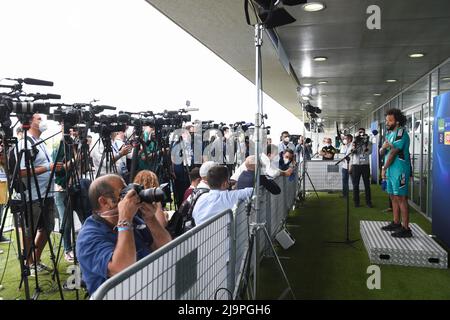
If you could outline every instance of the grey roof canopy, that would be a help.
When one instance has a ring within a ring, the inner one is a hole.
[[[305,12],[301,6],[285,7],[289,13],[297,19],[295,23],[275,29],[277,46],[266,34],[263,49],[263,69],[264,91],[296,116],[301,116],[296,89],[298,85],[307,83],[315,85],[320,93],[311,103],[323,109],[322,115],[327,121],[327,127],[333,127],[335,122],[350,124],[356,121],[409,85],[450,56],[450,1],[446,0],[379,0],[375,1],[355,0],[318,0],[326,5],[326,9],[319,12]],[[246,24],[244,14],[244,0],[146,0],[151,4],[210,49],[245,77],[254,82],[254,29]],[[369,30],[365,24],[369,16],[365,11],[372,3],[381,7],[381,30]],[[412,59],[407,55],[421,51],[426,55],[419,59]],[[316,62],[312,58],[323,55],[329,58],[324,62]],[[396,83],[386,83],[387,79],[396,79]],[[317,83],[326,80],[326,85]]]

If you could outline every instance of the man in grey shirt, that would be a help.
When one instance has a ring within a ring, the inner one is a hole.
[[[31,178],[31,197],[33,219],[28,218],[22,232],[24,233],[25,249],[27,253],[27,265],[30,267],[32,276],[36,270],[39,272],[48,272],[53,271],[39,260],[49,237],[54,228],[55,219],[54,214],[54,193],[53,186],[51,186],[47,199],[41,206],[40,199],[44,200],[51,172],[56,165],[56,171],[61,171],[63,164],[61,163],[54,164],[48,151],[45,144],[40,137],[43,132],[47,129],[47,124],[40,114],[34,114],[30,122],[30,127],[28,131],[27,140],[23,139],[19,141],[18,146],[19,150],[25,149],[25,140],[27,144],[27,149],[34,149],[32,161],[35,169],[34,171],[37,181],[37,186],[32,176]],[[27,183],[27,171],[24,156],[22,156],[20,164],[20,174],[24,185],[28,188]],[[32,237],[35,234],[34,242],[36,247],[35,256],[30,253]],[[28,189],[24,192],[28,207],[29,195]]]
[[[360,207],[359,190],[359,186],[361,175],[363,180],[365,191],[366,204],[369,208],[373,207],[371,199],[370,182],[370,156],[372,152],[372,144],[370,140],[368,135],[365,134],[365,129],[361,127],[355,137],[352,147],[353,153],[350,165],[349,172],[352,178],[354,197],[354,201],[355,207]]]

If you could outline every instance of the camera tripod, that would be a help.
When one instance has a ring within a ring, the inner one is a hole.
[[[82,132],[80,139],[82,145],[77,148],[69,134],[70,123],[64,123],[63,137],[59,145],[55,162],[61,162],[65,163],[65,169],[62,175],[53,170],[50,178],[50,182],[57,174],[61,187],[66,191],[62,191],[64,196],[63,202],[64,206],[63,218],[60,224],[60,233],[61,235],[57,255],[57,262],[60,258],[63,239],[67,236],[67,232],[69,232],[70,246],[74,256],[73,263],[74,268],[78,268],[78,262],[76,252],[76,242],[75,225],[73,213],[75,210],[82,224],[87,217],[86,209],[82,206],[82,201],[76,202],[77,198],[79,200],[83,191],[81,173],[83,169],[87,169],[91,177],[93,175],[88,160],[89,158],[87,141],[84,137]],[[71,283],[67,286],[75,289],[77,301],[79,298],[79,287]]]
[[[272,257],[276,259],[276,264],[287,286],[287,287],[280,296],[279,299],[283,298],[290,292],[293,299],[296,299],[288,278],[268,232],[265,223],[250,222],[251,211],[252,207],[252,201],[249,201],[246,208],[247,213],[248,235],[248,250],[245,257],[244,264],[244,274],[240,283],[236,291],[235,295],[243,299],[246,296],[252,300],[257,299],[257,284],[258,280],[257,265],[259,263],[258,258],[258,233],[262,232],[265,239],[270,246],[270,250],[273,255]],[[252,281],[251,277],[253,277],[253,288],[251,285]],[[253,274],[252,271],[252,265],[253,267]]]
[[[10,137],[4,140],[7,142],[4,149],[5,156],[9,156],[6,152],[7,149],[15,150],[17,160],[12,171],[7,162],[9,198],[5,209],[5,213],[11,206],[16,234],[18,256],[21,272],[21,280],[19,285],[19,289],[24,286],[26,300],[37,300],[42,290],[39,284],[36,238],[37,232],[37,227],[40,221],[44,226],[43,231],[49,246],[50,257],[54,270],[54,278],[56,278],[58,288],[61,299],[64,300],[59,274],[53,248],[53,244],[50,235],[53,230],[46,230],[46,217],[44,211],[48,203],[48,196],[51,191],[51,185],[48,185],[44,198],[42,198],[33,161],[32,148],[36,153],[36,147],[32,145],[28,146],[34,139],[28,136],[28,132],[30,125],[31,114],[19,115],[19,120],[22,122],[24,147],[19,151],[17,139]],[[35,289],[33,295],[31,295],[29,282],[30,268],[28,262],[30,258],[34,261]],[[36,222],[33,214],[33,203],[40,205],[40,212]],[[33,200],[32,186],[32,177],[34,183],[37,199]],[[11,199],[15,189],[20,197],[20,199]],[[22,170],[26,171],[26,184],[24,184],[21,176],[25,174]],[[32,236],[27,236],[25,230],[30,230]],[[3,229],[6,213],[4,219],[2,226]],[[44,149],[40,152],[46,152]]]
[[[303,160],[301,165],[302,167],[302,173],[298,181],[299,189],[298,187],[299,191],[297,194],[297,198],[299,201],[302,206],[306,200],[306,177],[307,177],[311,185],[318,200],[320,200],[319,196],[314,185],[308,172],[307,171],[307,167],[305,157],[304,145],[302,148],[302,156]]]
[[[102,169],[105,169],[105,174],[113,173],[117,174],[117,168],[115,164],[114,153],[112,145],[111,134],[110,130],[104,130],[100,133],[100,137],[96,143],[93,147],[93,149],[95,148],[97,143],[101,142],[104,148],[103,149],[100,161],[96,173],[95,178],[98,178],[102,173]]]

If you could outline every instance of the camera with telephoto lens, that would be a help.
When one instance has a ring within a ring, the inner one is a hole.
[[[121,190],[120,195],[121,198],[124,198],[127,193],[131,190],[135,190],[139,197],[141,202],[151,203],[158,202],[163,202],[165,199],[165,192],[163,191],[164,187],[163,185],[159,188],[150,188],[146,189],[142,186],[138,184],[134,183],[131,183]]]

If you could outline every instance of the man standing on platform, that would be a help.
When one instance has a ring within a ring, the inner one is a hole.
[[[409,147],[410,143],[409,135],[405,128],[406,120],[406,116],[398,109],[391,109],[386,114],[386,126],[391,132],[386,135],[386,140],[380,150],[380,154],[385,157],[385,163],[382,169],[382,178],[386,180],[387,184],[387,191],[392,201],[394,222],[381,228],[386,231],[394,231],[391,236],[401,238],[412,237],[412,232],[409,226],[409,218],[408,197],[410,170],[411,172]]]

